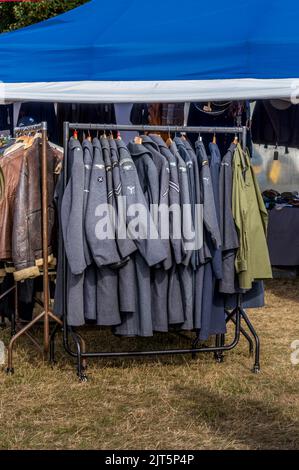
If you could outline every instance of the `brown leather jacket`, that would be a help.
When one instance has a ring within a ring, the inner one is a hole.
[[[39,275],[39,269],[42,265],[42,215],[41,192],[41,161],[40,157],[41,143],[41,139],[37,138],[34,142],[31,147],[24,151],[24,153],[22,165],[15,203],[13,225],[12,248],[12,256],[16,271],[14,274],[15,280],[21,280]],[[52,240],[54,233],[55,212],[53,200],[54,195],[55,175],[55,169],[59,159],[56,151],[47,143],[48,175],[49,220],[48,222],[49,240],[48,253],[53,256]]]
[[[16,192],[19,181],[24,152],[24,150],[20,148],[4,156],[0,156],[0,168],[2,176],[1,181],[0,212],[0,261],[12,260],[12,232],[14,212]]]

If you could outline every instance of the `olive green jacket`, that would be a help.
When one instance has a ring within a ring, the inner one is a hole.
[[[257,181],[250,162],[250,157],[248,152],[244,153],[239,143],[235,151],[233,161],[233,188],[232,207],[233,215],[239,238],[239,247],[236,258],[235,266],[239,281],[239,287],[243,289],[251,289],[253,280],[272,278],[272,271],[269,256],[266,236],[268,216]]]

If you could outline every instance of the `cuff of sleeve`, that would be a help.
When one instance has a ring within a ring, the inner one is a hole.
[[[6,270],[1,268],[0,271],[0,278],[3,278],[3,280],[6,275]]]
[[[25,268],[21,270],[17,271],[16,271],[13,273],[15,281],[19,282],[20,281],[27,279],[32,279],[37,277],[40,276],[40,272],[37,266],[30,266],[32,267]]]
[[[7,264],[5,268],[6,273],[9,273],[10,274],[15,272],[15,267],[10,265],[8,266]]]
[[[42,267],[43,265],[43,258],[40,258],[35,260],[35,265],[38,267]],[[51,264],[53,263],[54,258],[53,254],[52,254],[48,256],[48,263]]]
[[[244,272],[242,271],[247,271],[247,264],[246,260],[242,259],[237,259],[236,262],[235,266],[236,268],[237,273]]]

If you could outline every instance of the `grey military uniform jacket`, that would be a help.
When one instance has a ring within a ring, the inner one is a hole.
[[[200,178],[200,171],[196,155],[193,149],[188,140],[181,138],[182,141],[188,153],[193,164],[194,184],[194,192],[195,204],[197,205],[194,209],[193,215],[194,219],[194,226],[197,231],[197,238],[200,249],[196,250],[195,257],[195,264],[197,268],[204,261],[203,250],[203,198],[201,185]]]
[[[197,153],[198,163],[200,170],[200,177],[202,186],[203,198],[203,215],[204,227],[207,232],[207,236],[204,235],[204,251],[205,259],[208,260],[212,258],[211,249],[219,249],[221,246],[221,236],[218,222],[211,176],[208,158],[202,141],[197,141],[195,145]],[[210,236],[212,247],[208,242]]]
[[[61,211],[60,220],[67,259],[67,303],[66,307],[67,313],[68,323],[73,326],[80,326],[85,323],[84,312],[84,284],[85,270],[87,266],[87,262],[84,251],[84,198],[85,172],[82,147],[79,141],[72,137],[69,142],[68,153],[66,157],[68,160],[68,181],[61,202]],[[59,305],[59,299],[56,299]]]
[[[113,188],[116,206],[117,216],[118,223],[116,226],[116,237],[119,250],[122,258],[126,258],[137,250],[137,248],[133,240],[127,237],[127,229],[125,209],[126,209],[122,196],[122,186],[119,167],[119,158],[117,146],[115,139],[109,139],[110,151],[110,156],[112,171]],[[121,223],[123,224],[121,228],[117,225]],[[125,233],[120,233],[122,229]]]
[[[110,216],[107,193],[106,168],[103,156],[102,147],[99,139],[95,138],[93,142],[94,155],[90,179],[89,192],[85,218],[85,229],[88,242],[91,251],[92,257],[98,267],[106,266],[111,264],[120,262],[120,256],[115,238],[114,222]],[[103,227],[106,227],[106,237],[103,231]],[[98,226],[101,229],[99,234],[97,230]],[[106,211],[103,210],[106,206]]]
[[[122,324],[115,328],[115,333],[130,336],[134,335],[147,336],[151,336],[153,332],[151,301],[150,267],[159,264],[168,256],[164,246],[159,238],[157,228],[154,239],[150,237],[148,223],[153,224],[149,210],[149,204],[158,200],[158,194],[154,188],[149,187],[149,182],[148,178],[157,178],[156,169],[149,155],[145,148],[132,143],[129,152],[125,144],[121,139],[117,139],[116,142],[119,154],[120,173],[122,188],[122,195],[126,197],[127,211],[127,219],[128,233],[134,235],[130,230],[130,224],[134,221],[136,204],[141,204],[146,211],[146,216],[141,223],[145,222],[145,226],[141,228],[141,232],[145,232],[146,237],[133,239],[139,251],[133,255],[133,259],[129,263],[128,268],[133,266],[135,279],[136,291],[136,308],[134,312],[122,316]],[[136,167],[133,160],[136,156]],[[128,278],[132,279],[132,275]]]
[[[191,204],[189,190],[188,176],[186,164],[180,154],[175,143],[176,142],[172,142],[169,148],[175,157],[177,162],[179,183],[180,191],[180,200],[182,219],[182,234],[183,248],[185,255],[182,260],[182,263],[188,267],[193,252],[192,245],[194,241],[194,230],[192,218]]]
[[[235,259],[237,250],[239,246],[239,242],[237,233],[232,213],[232,161],[236,145],[232,143],[222,160],[220,170],[220,181],[219,185],[220,193],[220,226],[222,241],[222,264],[223,272],[222,279],[219,284],[219,291],[225,293],[233,293],[236,291],[235,270]]]
[[[69,179],[63,196],[61,208],[61,217],[62,227],[65,249],[71,272],[74,274],[82,274],[87,266],[84,249],[84,197],[85,171],[83,157],[83,150],[79,141],[71,137],[69,144],[69,153],[68,157],[69,165]]]
[[[165,157],[168,163],[169,171],[169,207],[180,207],[180,191],[177,162],[176,158],[167,146],[162,137],[156,134],[150,134],[150,138],[158,145],[161,155]],[[176,212],[175,215],[170,209],[169,228],[171,245],[172,247],[174,260],[176,264],[181,264],[185,251],[182,246],[181,233],[182,222],[181,217],[181,213]],[[179,234],[176,233],[178,226],[179,228]]]
[[[148,150],[155,165],[157,170],[159,179],[156,181],[156,185],[158,185],[159,193],[159,204],[160,210],[158,214],[155,214],[155,218],[157,219],[157,225],[158,231],[161,237],[167,251],[168,255],[166,259],[163,264],[164,267],[167,271],[172,265],[172,260],[169,236],[169,230],[167,230],[168,233],[163,235],[163,224],[165,224],[165,216],[161,210],[163,208],[165,209],[168,217],[169,197],[169,165],[167,159],[159,152],[159,147],[149,136],[143,135],[142,138],[142,145]],[[170,227],[165,227],[168,229]],[[169,221],[169,217],[167,220]]]

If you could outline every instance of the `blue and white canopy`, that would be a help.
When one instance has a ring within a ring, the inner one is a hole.
[[[210,1],[188,0],[114,0],[110,2],[99,0],[92,0],[84,5],[69,12],[38,24],[0,36],[0,99],[13,100],[23,100],[85,102],[199,101],[212,99],[271,98],[277,97],[286,98],[299,94],[299,2],[292,0],[216,0]]]

